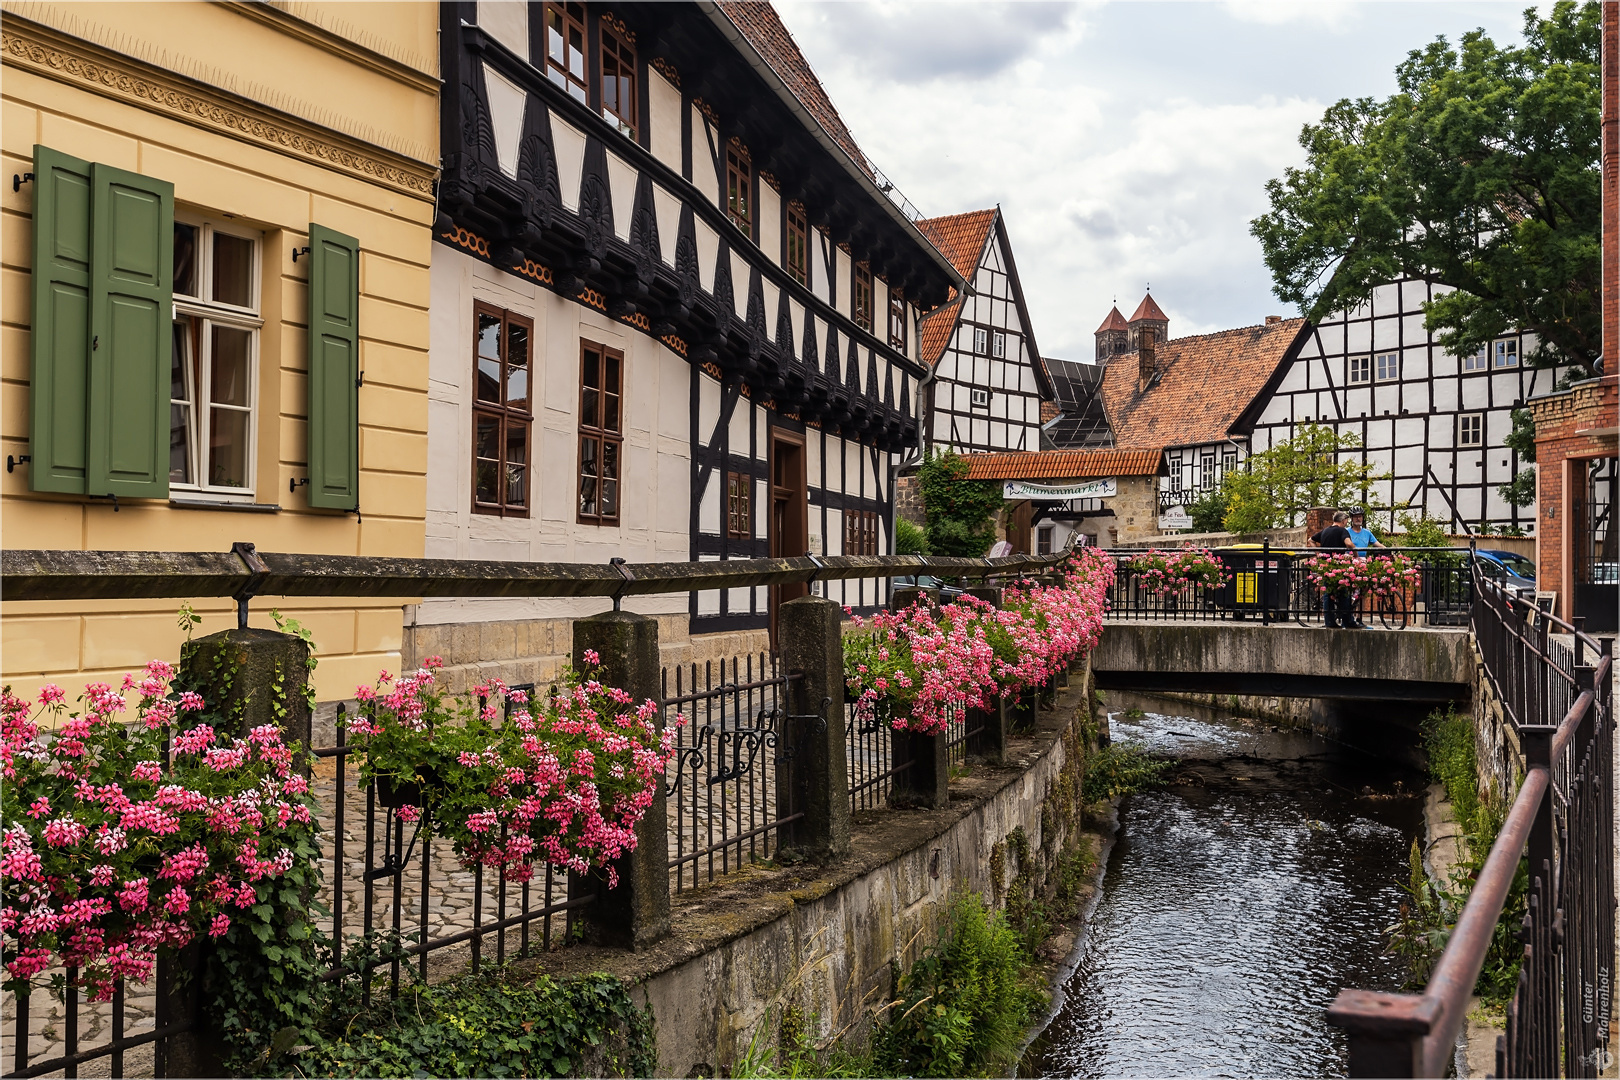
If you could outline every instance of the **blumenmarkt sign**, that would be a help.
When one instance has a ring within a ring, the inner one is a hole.
[[[1165,531],[1189,529],[1193,527],[1192,519],[1184,507],[1179,505],[1168,508],[1165,513],[1160,515],[1158,521],[1161,532]]]
[[[1117,495],[1117,478],[1100,479],[1054,484],[1045,484],[1014,480],[1004,481],[1004,500],[1042,500],[1049,501],[1082,498],[1108,498]]]

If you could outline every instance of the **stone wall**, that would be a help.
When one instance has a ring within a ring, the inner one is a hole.
[[[1524,774],[1525,762],[1517,733],[1505,714],[1486,673],[1483,658],[1470,638],[1469,658],[1471,667],[1471,710],[1475,735],[1476,770],[1478,775],[1480,796],[1483,800],[1504,805],[1511,801]]]
[[[1008,768],[977,764],[952,782],[948,809],[868,812],[856,815],[851,855],[830,864],[748,868],[711,887],[673,895],[671,937],[633,954],[582,945],[550,954],[541,963],[554,975],[605,969],[636,981],[638,998],[650,1004],[656,1018],[660,1076],[721,1075],[757,1040],[774,1045],[782,1006],[796,1006],[816,1040],[865,1038],[873,1011],[888,1003],[895,976],[935,942],[953,896],[971,891],[1000,906],[1026,905],[1055,891],[1062,858],[1082,842],[1080,788],[1086,755],[1095,742],[1097,727],[1089,708],[1094,687],[1087,671],[1059,694],[1055,711],[1041,713],[1033,735],[1009,740]]]
[[[895,492],[895,508],[897,517],[908,521],[920,528],[925,527],[926,522],[918,477],[914,474],[899,476],[896,481]]]

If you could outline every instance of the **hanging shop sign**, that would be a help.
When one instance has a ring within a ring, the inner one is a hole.
[[[1117,478],[1100,479],[1054,484],[1035,483],[1027,481],[1009,480],[1004,482],[1004,500],[1012,501],[1027,500],[1058,501],[1062,500],[1092,498],[1108,498],[1117,495]]]

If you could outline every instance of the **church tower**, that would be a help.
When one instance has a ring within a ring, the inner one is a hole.
[[[1149,347],[1164,344],[1168,339],[1168,317],[1156,303],[1149,292],[1144,298],[1128,322],[1129,351],[1142,351],[1145,336]]]
[[[1115,305],[1095,333],[1095,359],[1098,364],[1103,364],[1114,357],[1121,355],[1129,351],[1129,325]]]

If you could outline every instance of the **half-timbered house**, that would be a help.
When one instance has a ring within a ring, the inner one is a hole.
[[[1116,446],[1123,449],[1163,449],[1166,469],[1159,496],[1160,513],[1187,505],[1215,487],[1250,454],[1252,433],[1267,388],[1308,337],[1306,320],[1269,317],[1264,324],[1171,340],[1168,317],[1148,295],[1128,321],[1114,309],[1096,333],[1096,356],[1103,369],[1101,397]]]
[[[918,230],[910,210],[865,158],[774,10],[765,3],[446,3],[441,35],[443,172],[433,261],[427,555],[588,562],[711,559],[877,552],[886,549],[895,462],[920,436],[912,408],[925,367],[918,352],[917,313],[944,302],[964,279]],[[540,673],[568,650],[556,636],[577,605],[566,601],[428,601],[415,609],[417,654],[454,651],[456,643],[485,638],[482,659]],[[666,642],[712,632],[765,633],[777,597],[764,588],[635,601],[638,609],[661,617]],[[875,583],[832,583],[831,597],[859,608],[884,600]]]
[[[1454,533],[1477,532],[1482,522],[1494,529],[1534,530],[1536,507],[1515,507],[1497,489],[1515,478],[1525,464],[1505,440],[1512,429],[1512,411],[1532,398],[1551,392],[1560,372],[1520,364],[1534,346],[1534,336],[1511,331],[1469,356],[1451,355],[1424,327],[1423,304],[1450,290],[1447,286],[1409,279],[1377,287],[1368,303],[1332,315],[1310,329],[1300,348],[1278,371],[1257,404],[1252,447],[1258,452],[1292,436],[1300,423],[1314,422],[1356,435],[1362,443],[1354,455],[1391,476],[1373,493],[1383,505],[1412,507],[1448,524]]]
[[[1052,382],[1041,360],[1000,207],[922,220],[918,226],[970,284],[921,322],[921,359],[934,370],[927,389],[923,431],[926,449],[952,449],[960,453],[1039,450],[1043,402],[1055,398]]]

